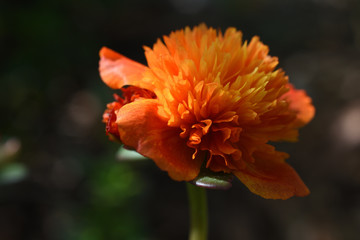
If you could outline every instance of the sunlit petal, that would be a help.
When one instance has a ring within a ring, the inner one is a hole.
[[[142,78],[143,74],[147,67],[124,56],[108,48],[104,47],[100,51],[99,55],[100,55],[99,69],[101,78],[108,86],[115,89],[119,89],[125,85],[137,85]]]

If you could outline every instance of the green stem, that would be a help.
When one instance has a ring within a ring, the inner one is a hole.
[[[190,223],[189,240],[207,240],[208,223],[207,204],[206,191],[203,187],[198,187],[189,183],[185,183],[187,184],[187,190],[189,199],[190,211]]]

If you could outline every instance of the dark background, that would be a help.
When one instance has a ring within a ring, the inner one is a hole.
[[[142,45],[152,46],[156,39],[186,25],[193,26],[203,22],[210,26],[224,30],[231,25],[243,31],[245,40],[258,34],[264,43],[270,46],[270,55],[279,56],[280,64],[296,87],[306,89],[317,109],[316,118],[300,132],[300,142],[278,144],[280,149],[291,153],[288,161],[299,173],[312,192],[308,197],[285,200],[265,200],[249,192],[238,180],[229,191],[209,191],[210,240],[256,240],[265,239],[316,240],[359,239],[360,217],[360,0],[299,0],[289,1],[241,0],[218,1],[212,0],[167,0],[157,1],[135,0],[81,0],[77,1],[63,0],[23,1],[1,1],[0,6],[0,222],[0,240],[44,240],[161,239],[186,239],[188,228],[188,209],[185,183],[173,181],[151,161],[121,162],[116,159],[117,144],[107,140],[101,118],[106,103],[112,101],[112,91],[100,80],[98,72],[98,50],[105,45],[137,61],[145,63]]]

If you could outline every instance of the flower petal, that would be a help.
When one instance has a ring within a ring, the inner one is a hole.
[[[110,87],[114,89],[119,89],[125,85],[137,85],[136,82],[140,81],[142,77],[144,72],[147,68],[147,67],[124,56],[108,48],[104,47],[100,50],[99,56],[100,55],[99,69],[102,80]]]
[[[186,146],[186,141],[179,136],[181,129],[167,126],[167,120],[161,119],[157,113],[158,107],[158,101],[155,99],[141,99],[125,105],[117,112],[117,122],[121,140],[125,145],[134,149],[141,154],[152,159],[161,169],[168,172],[169,176],[175,180],[182,181],[182,180],[189,181],[194,179],[199,173],[204,156],[200,154],[194,159],[192,159],[193,149]]]
[[[281,97],[288,101],[290,105],[289,106],[290,109],[296,112],[297,112],[297,121],[295,125],[299,127],[304,125],[307,123],[314,117],[315,113],[315,109],[313,105],[312,104],[312,99],[308,96],[304,90],[298,90],[293,87],[293,85],[289,84],[288,83],[288,87],[291,89]]]
[[[254,152],[255,163],[251,163],[247,162],[247,167],[243,170],[233,172],[249,189],[250,191],[267,199],[287,199],[295,195],[298,196],[307,196],[310,192],[293,168],[284,161],[287,156],[287,154],[281,152],[277,152],[268,145],[264,145],[267,146],[268,152]]]

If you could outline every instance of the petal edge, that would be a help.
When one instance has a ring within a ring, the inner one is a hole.
[[[105,84],[114,89],[119,89],[125,85],[136,85],[141,79],[145,70],[147,69],[147,67],[124,56],[106,47],[104,47],[100,50],[99,55],[100,55],[99,68],[100,75]]]
[[[287,199],[293,196],[307,196],[310,192],[297,173],[291,166],[284,161],[286,154],[279,152],[273,151],[269,153],[258,153],[254,155],[256,159],[254,163],[247,163],[247,167],[243,170],[233,172],[234,174],[243,184],[247,186],[250,191],[267,199]]]
[[[127,146],[132,148],[141,154],[152,159],[157,165],[161,169],[168,172],[169,176],[173,179],[179,181],[188,181],[193,180],[199,173],[203,159],[200,153],[196,159],[192,159],[193,149],[187,147],[185,140],[179,137],[180,132],[179,129],[167,126],[167,121],[160,118],[157,114],[158,103],[156,99],[141,99],[125,105],[117,112],[117,122],[121,141]]]

